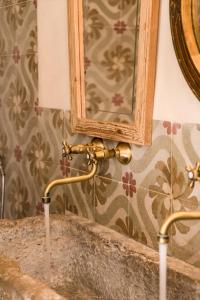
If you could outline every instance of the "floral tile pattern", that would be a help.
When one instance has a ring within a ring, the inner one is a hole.
[[[49,162],[49,156],[51,156],[51,164],[53,164],[60,167],[60,161],[62,158],[62,146],[64,127],[64,113],[62,110],[56,109],[50,109],[38,107],[36,107],[36,112],[38,119],[39,134],[42,136],[41,140],[44,144],[44,140],[45,142],[44,153],[45,151],[44,159]]]
[[[128,181],[132,179],[136,180],[136,190],[141,186],[146,189],[150,189],[162,193],[170,195],[170,181],[165,184],[163,189],[159,188],[159,177],[167,177],[171,167],[169,164],[171,152],[171,133],[168,135],[162,121],[158,121],[154,120],[153,123],[152,142],[152,146],[142,146],[132,145],[132,160],[128,165],[124,166],[118,162],[112,163],[111,160],[108,167],[108,171],[106,168],[101,168],[99,175],[105,177],[112,175],[112,179],[123,183],[126,176]],[[111,142],[107,142],[108,147],[115,147],[116,143]],[[107,166],[108,162],[103,162],[102,165],[106,164]]]
[[[12,6],[0,7],[0,18],[1,22],[0,33],[0,55],[9,55],[11,54],[14,47],[15,37],[16,30],[15,25],[14,18],[15,20],[15,10],[13,4]],[[4,3],[2,2],[1,2],[2,4]]]
[[[129,198],[129,218],[132,225],[133,230],[132,237],[137,240],[145,244],[154,249],[158,249],[157,235],[160,227],[165,219],[170,215],[171,211],[171,198],[167,195],[157,193],[157,192],[141,188],[140,187],[135,195]]]
[[[172,176],[172,208],[174,212],[181,211],[200,210],[200,201],[199,199],[200,187],[198,181],[192,190],[189,184],[185,167],[189,165],[194,166],[197,161],[199,161],[199,149],[200,145],[199,138],[199,124],[179,124],[179,128],[176,133],[172,137],[172,152],[173,160],[175,161]],[[198,241],[200,240],[199,226],[198,221],[179,221],[173,227],[172,254],[191,263],[199,265],[199,258],[196,254],[199,250],[199,245]]]
[[[72,185],[66,185],[65,188],[66,196],[65,201],[65,207],[66,211],[70,211],[81,216],[94,220],[94,179],[85,182],[70,184]],[[83,172],[79,171],[72,169],[71,168],[67,176],[80,176],[86,174]]]
[[[18,74],[19,82],[20,80],[22,84],[23,82],[24,87],[26,90],[26,96],[28,103],[28,105],[33,107],[37,103],[38,99],[38,67],[37,54],[30,53],[30,54],[20,56],[18,61],[15,61]]]
[[[185,166],[189,163],[193,165],[198,159],[198,152],[199,146],[197,141],[200,127],[195,124],[182,124],[172,123],[168,121],[154,121],[152,145],[142,147],[132,146],[133,161],[127,166],[123,166],[118,163],[111,160],[100,162],[98,172],[95,178],[95,194],[94,198],[95,214],[95,221],[115,229],[153,248],[157,249],[157,234],[162,223],[173,211],[195,209],[199,209],[198,192],[200,188],[197,182],[194,191],[189,188]],[[175,224],[170,231],[170,254],[174,255],[194,264],[198,265],[198,255],[193,253],[194,247],[198,247],[198,225],[193,222],[186,223],[181,222],[180,224]],[[73,143],[83,143],[88,141],[89,138],[77,135],[73,136],[67,128],[65,130]],[[75,162],[70,161],[68,166],[75,166],[79,169],[87,170],[87,165],[84,160],[79,160],[75,158]],[[117,145],[110,141],[106,141],[108,148]]]
[[[37,12],[37,8],[36,1],[17,1],[15,6],[17,18],[18,20],[18,26],[16,32],[15,46],[18,47],[20,53],[24,55],[30,53],[36,53],[37,51]]]
[[[5,217],[14,219],[19,218],[35,215],[36,211],[36,204],[40,196],[39,193],[38,186],[34,183],[33,179],[27,170],[23,168],[24,160],[20,161],[22,163],[16,162],[9,163],[6,169],[6,188],[7,194],[6,192],[5,211]]]
[[[0,7],[4,7],[9,5],[13,5],[15,2],[15,0],[0,0]]]
[[[106,178],[96,176],[95,179],[95,221],[101,224],[126,234],[122,225],[123,221],[125,220],[128,215],[128,199],[123,190],[122,184],[118,184],[118,183]]]

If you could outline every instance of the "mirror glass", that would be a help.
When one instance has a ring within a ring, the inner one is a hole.
[[[83,0],[83,12],[84,70],[86,113],[86,118],[91,119],[125,123],[129,123],[134,122],[135,96],[135,88],[137,68],[137,50],[138,42],[140,1],[137,0]]]

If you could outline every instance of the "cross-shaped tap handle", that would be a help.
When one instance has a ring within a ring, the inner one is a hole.
[[[195,166],[196,167],[192,167],[190,166],[186,167],[186,171],[188,172],[188,178],[190,181],[190,187],[193,188],[194,188],[195,184],[196,181],[200,181],[200,162],[197,162]]]
[[[62,157],[65,158],[65,156],[68,160],[72,160],[73,159],[71,155],[71,145],[67,144],[64,140],[62,143],[63,144],[62,153]]]
[[[95,160],[96,162],[96,158],[95,151],[91,149],[88,147],[87,149],[87,153],[88,165],[91,165]]]

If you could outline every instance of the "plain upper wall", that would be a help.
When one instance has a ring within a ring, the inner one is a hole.
[[[54,108],[58,108],[67,110],[70,109],[69,82],[69,64],[67,36],[67,0],[40,0],[38,3],[38,36],[39,82],[39,100],[40,106]],[[158,44],[158,50],[154,110],[153,118],[161,120],[170,120],[178,122],[192,122],[199,123],[200,119],[200,103],[190,89],[183,76],[177,61],[173,47],[171,36],[169,20],[169,0],[161,0],[160,17]]]
[[[65,109],[69,109],[69,60],[68,56],[67,29],[67,0],[37,0],[38,10],[37,14],[38,22],[38,45],[39,91],[39,105],[44,107]]]

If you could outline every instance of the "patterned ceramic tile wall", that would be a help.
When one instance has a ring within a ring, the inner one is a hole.
[[[200,147],[198,140],[199,130],[200,126],[195,124],[181,124],[155,120],[153,123],[153,137],[151,146],[140,146],[132,145],[132,152],[133,158],[131,162],[128,166],[122,166],[119,162],[107,161],[100,164],[98,172],[94,180],[94,194],[93,205],[95,221],[118,231],[155,249],[158,249],[157,234],[162,223],[165,218],[175,211],[186,210],[195,210],[200,209],[198,197],[200,190],[200,186],[198,182],[193,190],[189,187],[185,165],[194,165],[199,158],[198,151]],[[170,232],[170,241],[169,253],[190,263],[200,266],[199,239],[200,238],[198,222],[189,222],[180,222],[173,226]],[[70,130],[70,117],[67,111],[65,122],[65,131],[67,140],[71,143],[87,142],[89,138],[79,135],[73,135]],[[85,171],[87,170],[87,165],[83,159],[75,157],[72,161],[68,162],[68,167]],[[69,209],[79,214],[79,210],[77,206],[83,200],[77,201],[77,198],[71,198]],[[107,147],[111,147],[117,144],[110,141],[106,141]],[[86,207],[92,211],[91,206],[92,200],[85,203]],[[86,189],[93,191],[93,186],[89,183]],[[71,186],[72,190],[76,191],[76,187]],[[84,196],[84,188],[80,185]]]
[[[32,0],[23,1],[17,0],[0,0],[0,154],[4,154],[6,165],[6,217],[13,218],[20,218],[42,213],[41,195],[48,181],[54,178],[84,174],[88,169],[85,157],[77,156],[71,161],[61,159],[61,143],[64,139],[71,143],[87,143],[91,138],[82,135],[72,134],[70,126],[70,113],[55,109],[39,107],[38,95],[37,52],[36,1]],[[153,138],[151,146],[132,146],[133,159],[128,166],[123,166],[119,163],[111,160],[100,163],[97,175],[88,182],[55,188],[52,193],[51,213],[63,213],[67,210],[91,219],[120,232],[153,248],[157,249],[157,243],[156,236],[160,226],[165,218],[174,211],[199,209],[199,199],[200,185],[197,183],[193,191],[188,185],[185,169],[186,165],[195,163],[199,158],[200,144],[199,140],[200,126],[195,124],[179,124],[166,121],[154,121],[153,128]],[[199,244],[200,238],[198,222],[180,222],[172,227],[170,250],[171,254],[198,266],[200,259]],[[112,0],[114,9],[113,17],[121,21],[116,5],[117,1]],[[128,9],[121,13],[129,23],[132,17]],[[106,140],[108,148],[117,144]],[[120,1],[121,4],[133,1]]]
[[[41,199],[41,195],[47,182],[53,178],[65,175],[63,163],[60,158],[60,146],[63,139],[64,125],[64,112],[59,110],[51,109],[43,109],[39,107],[38,98],[37,38],[37,0],[9,0],[1,0],[0,5],[0,92],[0,151],[5,156],[6,170],[6,195],[5,216],[11,218],[20,218],[37,214],[42,212]],[[64,188],[58,188],[52,195],[56,202],[52,201],[51,211],[65,212]]]

